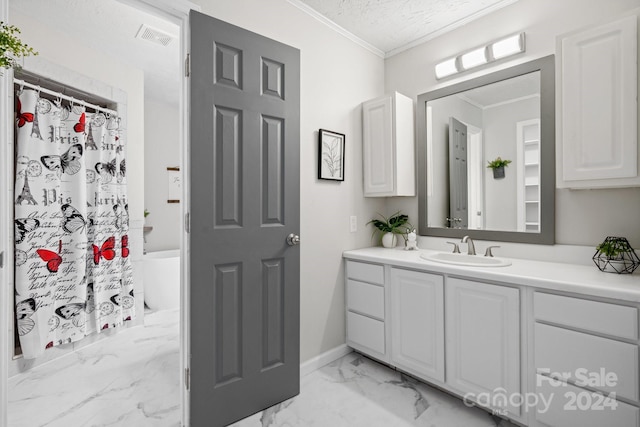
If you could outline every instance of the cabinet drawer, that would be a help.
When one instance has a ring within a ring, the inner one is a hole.
[[[594,332],[634,340],[638,339],[638,313],[637,308],[576,298],[536,292],[534,296],[534,313],[536,320],[548,321],[561,325],[583,329]]]
[[[384,287],[354,280],[348,278],[347,285],[347,309],[354,311],[384,320]]]
[[[598,384],[590,384],[591,387],[608,392],[616,392],[618,396],[638,401],[638,346],[552,326],[536,323],[534,339],[535,352],[535,365],[538,372],[545,370],[556,373],[566,373],[572,381],[576,381],[588,379],[590,375],[596,374],[601,377],[602,368],[608,374],[613,373],[617,377],[614,385]]]
[[[352,312],[347,312],[347,339],[349,341],[372,350],[381,354],[385,353],[385,333],[384,322],[369,318]]]
[[[347,269],[347,277],[353,279],[361,281],[383,285],[384,283],[384,267],[381,265],[350,261],[347,261],[346,267]]]
[[[601,427],[605,426],[626,427],[637,427],[640,417],[638,408],[618,401],[613,401],[613,406],[605,406],[605,401],[602,400],[602,395],[579,388],[569,384],[559,382],[552,384],[548,378],[537,375],[536,380],[536,391],[541,397],[536,410],[536,419],[543,425],[555,427]],[[548,407],[544,403],[548,401]]]

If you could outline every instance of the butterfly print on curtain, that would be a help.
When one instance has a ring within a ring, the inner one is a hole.
[[[46,348],[77,341],[88,335],[119,326],[135,317],[132,271],[129,250],[128,206],[126,189],[124,135],[118,118],[87,111],[78,105],[66,107],[59,102],[41,99],[36,91],[22,90],[16,103],[16,162],[14,231],[15,235],[15,264],[16,322],[23,354],[26,359],[39,357]],[[40,129],[48,131],[48,138],[42,139]]]

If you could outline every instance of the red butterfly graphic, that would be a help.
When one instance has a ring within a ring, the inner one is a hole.
[[[97,266],[99,264],[101,255],[105,260],[113,260],[116,254],[115,249],[114,251],[115,245],[115,236],[110,237],[103,243],[101,248],[95,245],[92,245],[93,251],[94,262]]]
[[[76,133],[84,133],[85,129],[86,119],[85,113],[82,113],[79,119],[79,122],[75,124],[73,128]]]
[[[122,256],[123,258],[127,258],[129,255],[130,251],[128,247],[128,235],[124,235],[123,237],[122,235]]]
[[[18,127],[23,127],[27,122],[32,123],[34,119],[34,114],[32,113],[27,112],[23,113],[21,111],[22,108],[20,100],[18,98],[17,102],[17,106],[18,112],[17,110],[18,120]]]
[[[47,263],[46,266],[49,272],[53,273],[57,273],[60,265],[62,262],[62,258],[60,254],[62,247],[62,243],[63,242],[59,241],[59,248],[58,253],[45,249],[40,249],[36,250],[41,259]]]

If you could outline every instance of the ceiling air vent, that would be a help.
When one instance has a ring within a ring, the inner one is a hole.
[[[136,35],[136,39],[137,38],[150,41],[164,46],[168,46],[174,39],[174,36],[168,33],[153,27],[149,26],[145,24],[142,24]]]

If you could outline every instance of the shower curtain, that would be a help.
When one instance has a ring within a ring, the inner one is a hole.
[[[132,273],[128,243],[128,213],[124,132],[120,128],[120,118],[100,112],[91,113],[77,105],[63,106],[60,99],[52,101],[39,96],[38,91],[23,89],[18,93],[16,125],[15,196],[15,287],[16,325],[24,358],[37,358],[48,348],[77,341],[92,333],[119,326],[135,317]]]

